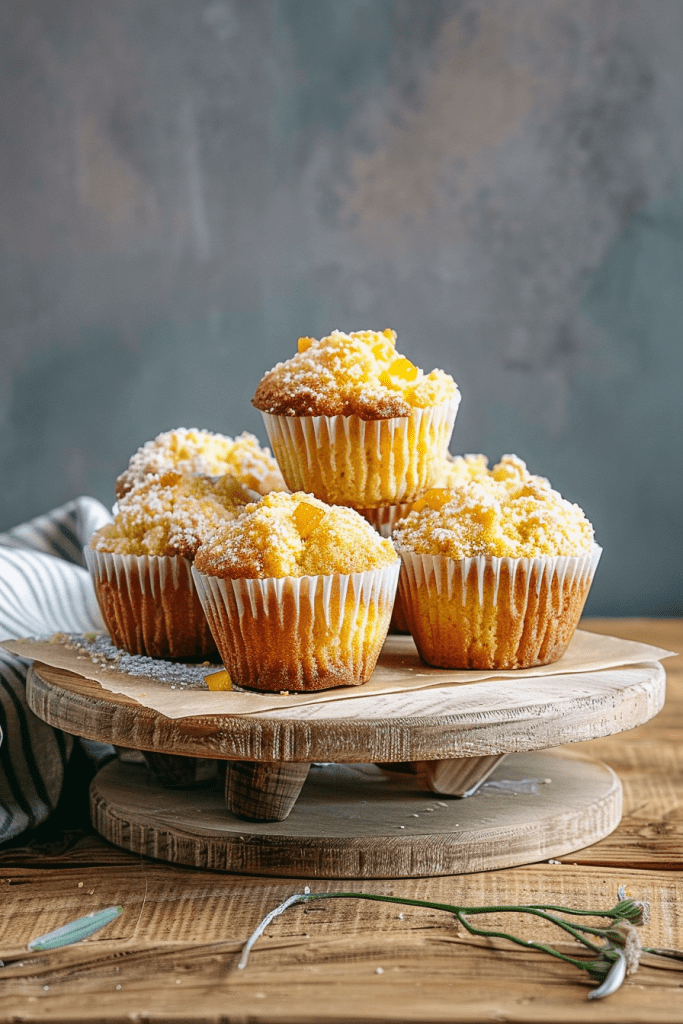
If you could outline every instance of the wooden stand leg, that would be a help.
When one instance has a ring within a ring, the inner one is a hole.
[[[450,759],[396,763],[384,763],[376,765],[389,773],[408,773],[418,776],[420,782],[428,789],[435,793],[463,798],[473,795],[494,769],[508,754],[496,754]]]
[[[435,793],[463,798],[472,795],[507,754],[496,754],[446,760],[440,760],[421,762],[418,774],[423,775],[428,788]]]
[[[293,762],[266,762],[231,761],[226,763],[225,797],[228,810],[241,818],[260,821],[280,821],[285,819],[293,808],[309,772],[310,764]]]

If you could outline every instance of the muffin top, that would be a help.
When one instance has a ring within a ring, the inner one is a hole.
[[[461,456],[456,456],[446,453],[438,484],[440,488],[448,489],[466,484],[476,478],[485,478],[488,474],[487,468],[489,460],[483,455],[468,454]]]
[[[150,474],[163,474],[170,471],[187,474],[201,474],[213,476],[229,474],[245,485],[261,494],[265,494],[272,490],[286,490],[286,486],[275,461],[268,448],[262,448],[254,435],[244,432],[235,438],[199,429],[177,428],[159,435],[139,448],[131,458],[127,469],[117,478],[115,488],[116,497],[121,498],[137,483]]]
[[[95,550],[117,554],[168,556],[180,555],[192,559],[202,541],[235,515],[236,509],[252,500],[254,495],[234,478],[228,475],[213,477],[166,472],[162,475],[150,474],[133,486],[117,504],[113,523],[105,525],[93,535],[90,545]]]
[[[396,553],[390,540],[382,539],[359,514],[350,508],[326,504],[309,494],[299,492],[292,494],[273,492],[260,501],[237,510],[233,519],[224,523],[219,531],[207,539],[198,551],[195,563],[197,569],[209,575],[231,578],[280,578],[354,573],[386,566],[396,562]]]
[[[529,474],[525,463],[515,455],[505,455],[491,471],[484,456],[455,457],[452,462],[449,486],[430,490],[415,502],[409,515],[398,524],[393,534],[396,545],[421,554],[440,554],[456,559],[481,555],[516,558],[555,555],[574,556],[590,551],[593,543],[593,529],[580,507],[560,497],[545,478]]]
[[[382,332],[362,331],[346,334],[337,330],[319,340],[305,337],[298,340],[299,351],[293,358],[278,364],[263,377],[253,399],[253,405],[265,412],[290,416],[325,415],[357,415],[363,419],[380,419],[410,415],[413,409],[435,406],[459,396],[457,385],[449,375],[438,369],[426,374],[395,350],[396,333],[388,329]]]

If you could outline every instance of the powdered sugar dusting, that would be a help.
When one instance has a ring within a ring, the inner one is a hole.
[[[132,655],[114,646],[108,635],[91,633],[83,634],[74,633],[70,634],[58,633],[44,638],[78,652],[77,657],[89,660],[99,668],[130,677],[144,677],[170,686],[171,689],[190,690],[196,689],[207,690],[206,675],[213,673],[221,666],[206,662],[199,665],[172,662],[141,655]]]

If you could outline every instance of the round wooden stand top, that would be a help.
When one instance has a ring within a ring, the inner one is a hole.
[[[452,710],[447,714],[391,714],[391,702],[383,697],[381,714],[372,712],[373,699],[369,697],[241,715],[215,714],[172,719],[71,672],[35,662],[27,684],[28,704],[41,719],[68,733],[129,748],[198,757],[265,762],[396,762],[447,759],[542,749],[587,740],[634,728],[653,717],[662,708],[665,692],[665,672],[660,663],[647,663],[599,673],[525,678],[523,701],[513,679],[502,689],[500,680],[486,680],[453,691]],[[424,691],[425,708],[429,706],[429,690]]]
[[[180,791],[161,788],[145,766],[112,761],[95,778],[91,786],[91,810],[94,826],[108,840],[131,851],[167,861],[215,870],[302,878],[398,878],[474,872],[512,866],[560,856],[588,846],[612,832],[621,818],[622,792],[618,777],[604,764],[564,752],[546,751],[512,755],[504,760],[475,794],[466,799],[444,798],[422,791],[414,776],[402,775],[391,778],[373,765],[314,765],[289,818],[276,822],[246,822],[227,812],[219,788]]]

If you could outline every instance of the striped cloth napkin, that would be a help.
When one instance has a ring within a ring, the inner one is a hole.
[[[81,497],[45,515],[0,534],[0,640],[36,636],[49,636],[58,631],[73,632],[101,631],[104,627],[82,551],[93,532],[111,519],[110,513],[98,500],[88,497]],[[97,762],[112,755],[114,749],[107,745],[74,738],[47,725],[33,714],[26,704],[26,675],[30,662],[0,649],[0,844],[44,822],[56,806],[64,782],[65,770],[75,742],[81,743],[90,758]]]

